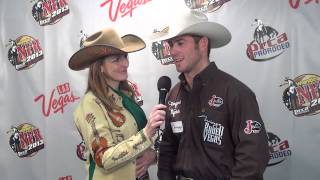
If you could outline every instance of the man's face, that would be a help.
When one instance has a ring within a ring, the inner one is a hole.
[[[179,72],[184,73],[188,73],[193,72],[200,60],[200,53],[198,43],[196,43],[191,35],[183,35],[174,38],[170,40],[169,45],[170,43],[170,53],[173,59],[176,66],[176,70]]]

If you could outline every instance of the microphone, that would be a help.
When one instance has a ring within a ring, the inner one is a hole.
[[[161,77],[160,77],[157,83],[157,87],[159,92],[159,104],[165,104],[165,102],[166,96],[169,91],[171,87],[171,79],[167,76],[163,76]]]

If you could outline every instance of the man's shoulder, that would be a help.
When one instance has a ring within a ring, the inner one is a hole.
[[[224,71],[220,70],[219,69],[219,74],[220,80],[228,89],[244,93],[245,92],[249,93],[253,93],[253,91],[243,82],[237,78],[230,74]]]

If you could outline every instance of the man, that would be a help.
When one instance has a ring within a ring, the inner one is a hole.
[[[269,159],[267,135],[259,110],[255,95],[247,86],[235,78],[217,68],[214,62],[209,61],[210,49],[225,46],[231,39],[231,34],[224,26],[207,20],[206,16],[197,12],[196,17],[190,13],[182,20],[176,20],[182,25],[170,28],[168,35],[163,37],[170,45],[170,52],[175,64],[177,71],[181,73],[179,77],[179,81],[168,94],[167,101],[168,110],[166,114],[165,128],[160,147],[158,167],[158,176],[160,180],[190,179],[197,180],[261,180]]]

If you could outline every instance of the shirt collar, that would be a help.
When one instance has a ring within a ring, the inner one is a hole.
[[[210,62],[208,66],[194,77],[193,81],[197,81],[198,80],[204,83],[208,82],[214,75],[218,70],[218,68],[215,63],[216,62]],[[189,89],[189,87],[185,78],[184,73],[181,73],[179,76],[181,83],[185,88]]]

